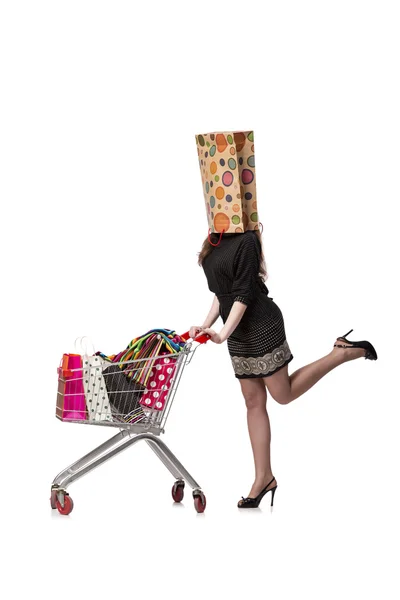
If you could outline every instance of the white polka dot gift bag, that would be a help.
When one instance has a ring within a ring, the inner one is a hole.
[[[170,389],[173,384],[176,367],[176,357],[169,357],[169,353],[165,352],[155,360],[148,379],[146,388],[141,398],[140,403],[143,407],[149,408],[157,411],[161,411],[164,409],[167,397]]]
[[[105,361],[100,356],[86,356],[83,360],[83,381],[85,393],[88,416],[88,421],[112,421],[111,408],[103,374],[103,366]]]
[[[103,374],[104,365],[106,361],[101,357],[96,355],[88,355],[87,342],[85,341],[89,338],[79,338],[75,343],[75,348],[77,345],[77,341],[80,340],[81,350],[83,354],[82,358],[83,368],[83,384],[85,395],[88,418],[88,420],[97,422],[104,421],[113,421],[108,395]],[[94,344],[89,340],[92,345]]]

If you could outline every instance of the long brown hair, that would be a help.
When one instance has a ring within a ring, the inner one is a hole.
[[[260,242],[261,246],[261,252],[259,272],[261,278],[264,282],[268,277],[267,269],[263,250],[261,233],[259,230],[255,230],[257,236]],[[198,254],[198,264],[201,266],[205,258],[212,252],[214,248],[207,237],[204,241],[201,250]],[[217,243],[219,238],[219,234],[212,233],[211,238],[213,243]],[[237,235],[243,235],[242,233]]]

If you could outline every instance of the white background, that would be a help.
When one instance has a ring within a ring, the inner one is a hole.
[[[22,1],[2,1],[0,14],[2,297],[2,537],[8,557],[1,585],[8,586],[7,598],[36,597],[191,597],[347,599],[363,596],[398,599],[399,587],[394,571],[399,537],[398,430],[398,232],[400,111],[398,3],[386,1],[220,2]],[[304,396],[284,407],[267,398],[272,430],[272,462],[278,486],[272,515],[269,493],[257,511],[238,511],[236,501],[248,493],[254,474],[243,399],[225,346],[201,346],[184,374],[163,438],[204,488],[208,502],[205,515],[195,515],[188,487],[183,507],[171,505],[171,476],[145,445],[134,447],[70,486],[76,508],[68,518],[49,510],[49,486],[57,473],[117,430],[66,424],[55,419],[56,369],[63,352],[71,352],[77,335],[91,335],[98,349],[113,354],[150,328],[165,327],[182,332],[205,318],[212,300],[203,271],[195,264],[207,227],[194,134],[229,129],[254,129],[259,207],[270,294],[284,313],[287,338],[294,356],[289,372],[329,352],[337,336],[354,327],[351,339],[369,339],[376,347],[380,360],[349,362],[331,373]]]

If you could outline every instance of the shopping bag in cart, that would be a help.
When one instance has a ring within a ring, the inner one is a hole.
[[[153,333],[150,335],[144,336],[140,342],[133,355],[135,361],[125,367],[125,372],[126,376],[144,386],[143,389],[145,388],[150,375],[151,369],[154,363],[155,358],[160,354],[164,344],[164,340],[160,334]],[[128,356],[132,353],[128,352]]]
[[[172,330],[162,329],[153,329],[131,341],[125,350],[115,355],[108,356],[98,353],[102,358],[114,363],[114,367],[107,367],[103,372],[112,410],[113,417],[117,417],[124,419],[131,418],[135,419],[144,417],[142,407],[163,410],[168,392],[170,388],[170,381],[173,376],[176,358],[171,358],[171,353],[175,355],[185,347],[186,340]]]
[[[140,403],[140,398],[146,388],[145,384],[149,376],[152,363],[163,345],[163,340],[156,334],[150,333],[132,341],[125,350],[115,355],[108,357],[99,353],[105,360],[114,362],[103,370],[103,375],[110,402],[113,420],[131,423],[136,423],[144,418],[145,414]]]
[[[75,339],[75,350],[81,357],[83,370],[82,375],[83,388],[87,414],[88,421],[111,421],[112,417],[102,371],[102,366],[105,360],[95,354],[95,348],[91,339],[86,336],[82,336]]]
[[[143,419],[145,415],[139,401],[145,386],[133,380],[129,379],[118,364],[112,364],[103,368],[103,376],[108,395],[113,420],[122,422],[135,423]]]
[[[82,357],[78,354],[64,354],[62,359],[61,364],[58,368],[58,388],[56,408],[56,416],[62,420],[87,420],[87,415],[85,397],[83,382]]]
[[[151,330],[154,331],[149,339],[156,338],[160,343],[153,347],[150,354],[154,360],[147,360],[146,369],[136,371],[133,377],[147,386],[140,400],[140,404],[144,407],[160,411],[164,410],[166,401],[176,368],[177,355],[185,345],[185,340],[175,332],[171,330]],[[142,351],[146,352],[146,343],[137,355],[142,356]]]
[[[120,366],[129,378],[136,381],[141,384],[146,385],[156,358],[164,352],[177,353],[182,350],[186,342],[174,330],[158,329],[154,329],[141,336],[131,341],[125,350],[116,355],[105,357],[115,363],[125,363]]]
[[[88,417],[88,421],[113,421],[110,403],[103,373],[103,366],[105,362],[100,356],[83,356],[83,381]]]
[[[163,352],[162,355],[155,360],[148,379],[147,386],[140,400],[140,404],[145,407],[160,411],[164,409],[167,396],[174,379],[173,380],[176,369],[176,357],[169,357],[167,352]]]

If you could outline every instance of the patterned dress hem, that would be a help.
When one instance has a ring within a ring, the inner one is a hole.
[[[283,364],[278,367],[272,372],[257,374],[245,374],[241,375],[235,374],[235,377],[238,379],[264,378],[271,376],[284,367],[294,358],[292,354]]]

